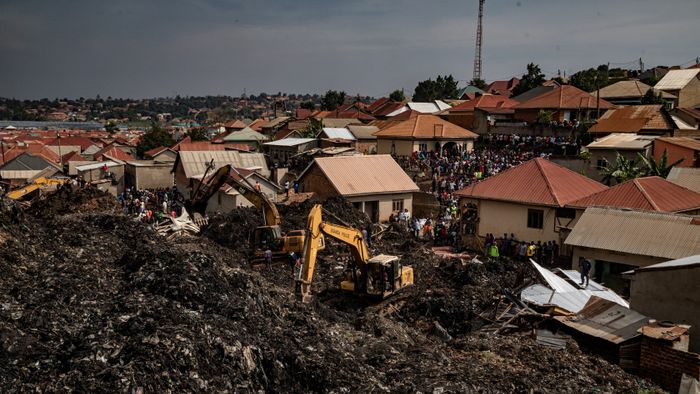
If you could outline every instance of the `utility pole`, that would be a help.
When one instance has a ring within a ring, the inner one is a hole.
[[[61,145],[60,138],[61,140],[60,132],[58,131],[56,132],[58,144],[58,154],[59,152],[61,170],[63,171],[64,169],[63,156],[61,150]]]
[[[482,28],[483,12],[484,4],[485,0],[479,0],[479,6],[478,21],[476,37],[475,54],[473,70],[473,80],[481,79],[482,63],[482,45],[483,33]]]
[[[640,74],[644,72],[645,71],[644,68],[644,63],[641,57],[639,59],[640,70]]]

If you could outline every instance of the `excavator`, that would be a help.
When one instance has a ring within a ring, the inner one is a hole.
[[[258,262],[264,260],[264,254],[267,249],[271,250],[275,259],[286,257],[288,253],[293,252],[299,254],[303,253],[305,234],[304,230],[294,230],[282,235],[280,215],[274,203],[265,194],[258,190],[234,167],[230,165],[226,165],[218,169],[205,183],[206,173],[202,181],[193,192],[190,200],[186,203],[185,208],[191,215],[196,223],[198,218],[204,215],[209,200],[225,183],[235,187],[237,191],[257,208],[261,210],[263,215],[264,225],[256,228],[253,233],[251,239],[254,255],[253,262]],[[239,180],[230,175],[233,170],[238,176]]]
[[[6,197],[15,200],[26,200],[30,199],[38,193],[47,190],[63,185],[66,181],[65,179],[61,179],[47,178],[42,176],[32,180],[29,184],[17,189],[11,191],[6,194]]]
[[[324,222],[322,217],[323,207],[317,203],[310,211],[307,221],[305,247],[302,265],[296,282],[295,291],[298,299],[303,302],[308,302],[311,296],[311,286],[318,252],[325,247],[324,235],[333,238],[348,246],[350,250],[353,264],[349,269],[340,285],[341,290],[376,299],[385,299],[405,287],[413,284],[414,280],[412,267],[402,266],[400,259],[396,256],[382,254],[371,258],[361,232],[357,229],[340,225]]]

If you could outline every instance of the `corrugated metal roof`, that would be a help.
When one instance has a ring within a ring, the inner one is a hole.
[[[339,128],[323,127],[322,133],[326,135],[330,139],[340,139],[353,141],[356,140],[355,136],[346,128]]]
[[[367,125],[348,125],[347,128],[354,135],[356,139],[372,140],[376,140],[376,136],[373,134],[380,130],[377,126]]]
[[[635,272],[644,271],[664,270],[675,269],[685,269],[697,267],[700,267],[700,254],[699,254],[665,262],[639,268],[635,270]]]
[[[473,132],[433,115],[418,115],[374,134],[379,138],[427,139],[475,139],[479,136]]]
[[[599,91],[600,97],[604,99],[640,98],[646,94],[649,89],[652,89],[652,87],[638,80],[631,80],[627,81],[620,81],[602,88]],[[667,92],[661,92],[663,98],[670,99],[674,99],[677,97]],[[590,94],[597,96],[598,91],[595,91]]]
[[[321,158],[316,158],[315,162],[340,194],[344,196],[354,196],[374,194],[402,193],[418,191],[418,187],[390,155],[363,155],[361,156],[341,156]]]
[[[694,150],[695,151],[700,151],[700,141],[691,138],[685,137],[662,137],[657,140],[664,142],[675,145]]]
[[[589,93],[570,85],[563,85],[512,107],[516,109],[570,109],[574,110],[583,109],[593,109],[597,108],[597,98]],[[606,109],[613,108],[614,105],[600,98],[600,109]]]
[[[434,114],[450,108],[450,105],[440,100],[436,100],[435,102],[410,102],[405,105],[411,110],[426,114]]]
[[[470,198],[498,200],[529,204],[556,206],[562,207],[571,202],[608,188],[604,185],[584,176],[543,158],[535,158],[515,167],[509,169],[478,183],[472,185],[455,193],[457,196]]]
[[[590,133],[636,133],[646,130],[663,130],[672,131],[675,127],[670,118],[665,115],[663,105],[636,105],[634,106],[626,106],[608,110],[589,130]]]
[[[700,194],[672,183],[660,177],[654,176],[630,180],[598,193],[585,197],[569,204],[576,207],[587,207],[591,206],[638,209],[642,210],[666,212],[681,212],[693,210],[700,208]]]
[[[554,318],[567,326],[580,332],[606,340],[615,344],[619,344],[626,341],[635,338],[641,334],[637,331],[644,326],[650,321],[648,317],[638,312],[605,299],[593,296],[579,313],[574,316],[555,316]]]
[[[674,259],[680,258],[700,253],[700,220],[690,216],[667,213],[625,210],[609,208],[589,207],[583,214],[564,243],[568,245],[638,255]]]
[[[235,131],[226,136],[222,140],[225,142],[252,141],[265,141],[269,140],[269,137],[258,132],[248,127],[247,127],[239,131]]]
[[[670,341],[674,341],[678,339],[682,336],[687,334],[691,326],[681,325],[677,325],[669,326],[661,325],[656,322],[656,323],[643,326],[639,329],[639,333],[644,336],[652,338],[665,340]]]
[[[264,155],[260,153],[243,153],[236,151],[180,151],[176,160],[175,166],[181,163],[187,178],[191,178],[205,173],[208,165],[213,158],[215,170],[225,165],[230,164],[238,168],[261,168],[260,174],[268,178],[270,174]]]
[[[281,140],[264,143],[265,146],[281,146],[288,147],[300,145],[310,143],[316,140],[312,138],[286,138]]]
[[[667,175],[667,180],[675,184],[686,188],[694,191],[700,193],[700,168],[679,167],[675,166],[677,167],[672,168],[668,176]]]
[[[0,170],[0,178],[5,179],[29,179],[35,176],[43,170]]]
[[[342,128],[347,126],[351,124],[362,124],[362,122],[357,119],[349,118],[324,118],[322,122],[325,127],[334,128]]]
[[[697,77],[698,73],[700,73],[700,69],[686,69],[682,70],[669,70],[664,76],[654,87],[659,90],[678,90],[684,88],[692,79]]]
[[[107,168],[119,166],[123,164],[121,164],[113,161],[106,161],[104,162],[100,162],[92,164],[77,166],[76,165],[76,170],[81,171],[87,171],[102,168],[106,166]]]
[[[642,136],[634,134],[622,133],[614,133],[599,139],[597,139],[585,147],[589,149],[606,149],[629,150],[641,150],[651,145],[656,137],[657,136]]]

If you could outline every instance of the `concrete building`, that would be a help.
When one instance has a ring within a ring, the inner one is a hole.
[[[105,161],[76,166],[77,176],[101,190],[112,194],[116,196],[124,191],[125,185],[125,163],[114,160]]]
[[[377,138],[374,134],[379,131],[378,127],[370,125],[348,125],[347,128],[356,138],[355,149],[360,152],[366,154],[377,154]]]
[[[319,198],[324,199],[336,196],[342,196],[352,203],[360,210],[366,213],[374,221],[387,221],[390,217],[407,208],[412,212],[413,193],[419,191],[418,187],[390,155],[362,155],[360,156],[345,156],[317,158],[304,171],[299,177],[300,192],[314,192]]]
[[[263,148],[273,162],[286,162],[292,157],[308,150],[317,147],[318,140],[311,138],[285,138],[283,139],[264,143]]]
[[[693,108],[700,105],[700,69],[669,70],[659,82],[653,87],[657,90],[660,90],[671,94],[677,97],[676,107],[683,108]]]
[[[202,177],[207,172],[207,168],[212,164],[214,168],[209,170],[209,173],[225,165],[229,164],[237,168],[241,168],[258,172],[264,177],[268,179],[271,174],[264,156],[262,153],[241,153],[237,151],[179,151],[177,158],[172,168],[175,178],[175,184],[179,192],[186,196],[188,196],[195,181]]]
[[[176,159],[177,155],[177,151],[166,147],[158,147],[145,152],[144,151],[144,156],[148,159],[155,161],[153,162],[166,163],[173,163]]]
[[[537,158],[502,172],[454,193],[460,200],[461,207],[468,203],[476,204],[478,220],[475,224],[475,233],[483,238],[489,233],[499,236],[513,233],[520,241],[555,241],[561,245],[564,239],[559,231],[572,225],[576,215],[575,209],[568,208],[567,204],[608,188],[604,185],[543,158]]]
[[[416,114],[404,121],[375,133],[377,140],[377,153],[404,156],[409,156],[416,152],[436,152],[440,153],[446,150],[454,150],[471,152],[478,135],[468,130],[433,115],[424,115]]]
[[[676,165],[678,167],[690,167],[695,168],[700,167],[700,141],[695,139],[684,137],[670,137],[666,138],[660,138],[654,141],[654,146],[653,151],[654,157],[658,162],[661,158],[665,150],[668,156],[668,162],[673,163],[681,159],[684,160]]]
[[[565,245],[572,248],[572,264],[577,267],[579,257],[586,257],[593,262],[592,278],[623,294],[627,292],[627,284],[621,275],[626,271],[692,255],[700,254],[700,228],[695,217],[669,213],[610,208],[590,207],[582,215],[565,241]]]
[[[208,213],[228,212],[239,207],[247,207],[254,205],[237,191],[238,185],[224,184],[219,191],[210,198],[206,209]],[[238,173],[232,170],[229,176],[234,179],[241,181],[244,179],[251,185],[259,184],[261,192],[267,196],[272,202],[278,202],[278,195],[282,190],[278,185],[260,174],[254,171],[243,169],[237,169]]]
[[[487,134],[489,127],[489,121],[495,122],[495,116],[508,114],[511,119],[514,113],[513,107],[519,104],[519,102],[504,96],[487,94],[479,96],[474,99],[455,106],[443,112],[448,121],[466,129],[472,130],[478,134]],[[479,111],[486,116],[476,116]],[[490,114],[493,113],[493,118]]]
[[[615,163],[618,153],[631,161],[639,161],[638,155],[641,154],[646,157],[651,157],[652,153],[653,143],[655,136],[644,136],[635,134],[619,133],[614,133],[598,139],[586,146],[591,155],[591,165],[594,167],[589,170],[586,175],[598,181],[602,180],[603,176],[602,172],[604,168]]]
[[[172,171],[172,162],[159,162],[152,160],[133,160],[125,163],[125,187],[133,187],[138,190],[145,189],[170,188],[174,185],[174,177]]]
[[[631,274],[626,275],[630,280],[630,300],[631,308],[656,319],[691,325],[690,350],[696,353],[700,352],[700,298],[700,255],[695,255],[635,269]]]
[[[563,85],[530,99],[512,107],[515,110],[514,119],[530,123],[537,123],[540,111],[546,111],[552,113],[552,120],[558,122],[592,119],[595,119],[599,109],[601,116],[607,110],[614,107],[614,105],[602,99],[599,100],[594,96],[571,85]]]

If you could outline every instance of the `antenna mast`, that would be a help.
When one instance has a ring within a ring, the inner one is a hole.
[[[482,29],[483,9],[485,0],[479,0],[479,5],[478,22],[476,38],[475,53],[474,63],[473,70],[473,80],[481,79],[482,59],[481,55],[482,53]]]

